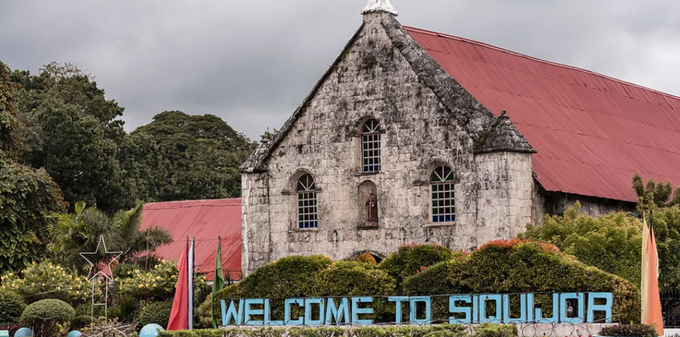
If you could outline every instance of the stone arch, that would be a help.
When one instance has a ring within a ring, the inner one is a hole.
[[[421,172],[421,178],[420,180],[429,184],[432,173],[435,169],[441,166],[447,166],[453,170],[454,174],[454,178],[455,182],[458,182],[458,174],[456,174],[456,167],[447,161],[439,159],[435,159],[430,161]]]
[[[377,116],[371,115],[366,115],[361,118],[355,121],[355,122],[352,126],[352,134],[357,135],[355,136],[360,137],[362,134],[363,128],[366,123],[367,122],[371,120],[375,120],[379,123],[381,131],[384,132],[385,128],[384,122],[379,118]]]
[[[379,263],[386,258],[386,255],[382,253],[376,251],[370,250],[358,250],[360,251],[356,251],[349,256],[349,259],[353,261],[357,260],[358,257],[363,254],[367,253],[371,255],[375,258],[376,262]]]
[[[288,185],[289,190],[294,193],[296,191],[297,187],[298,180],[303,176],[308,174],[313,177],[316,183],[318,184],[318,181],[315,175],[309,170],[305,168],[299,168],[290,176]]]

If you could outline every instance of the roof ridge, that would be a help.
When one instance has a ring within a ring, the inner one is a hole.
[[[488,48],[541,63],[582,72],[607,79],[622,84],[628,85],[664,96],[680,100],[680,96],[678,96],[654,89],[610,76],[590,70],[578,67],[556,62],[543,59],[507,49],[499,47],[482,42],[466,38],[419,28],[408,26],[403,27],[408,31],[416,31],[420,33],[456,40]]]

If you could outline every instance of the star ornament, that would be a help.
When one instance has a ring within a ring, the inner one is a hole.
[[[90,266],[90,269],[88,273],[88,279],[91,281],[100,275],[104,276],[109,283],[112,279],[112,275],[106,275],[106,273],[99,271],[93,275],[93,270],[94,272],[96,266],[100,264],[101,261],[106,261],[109,256],[111,257],[108,264],[109,272],[112,273],[112,269],[111,264],[115,261],[117,262],[119,258],[124,252],[118,251],[111,252],[107,250],[105,241],[103,236],[100,236],[100,238],[96,248],[94,252],[82,252],[78,254],[85,259]],[[96,256],[100,255],[100,248],[103,249],[103,253],[104,257],[102,260],[96,260]]]

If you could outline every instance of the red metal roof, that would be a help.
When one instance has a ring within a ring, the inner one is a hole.
[[[196,238],[195,253],[195,264],[198,272],[207,274],[209,280],[213,279],[218,241],[218,236],[221,236],[222,248],[222,267],[225,275],[229,269],[233,279],[237,279],[241,268],[241,199],[226,199],[222,200],[211,200],[150,203],[144,206],[142,229],[153,227],[162,227],[171,232],[175,242],[159,248],[157,253],[165,259],[177,261],[185,248],[187,236]]]
[[[638,200],[631,186],[632,176],[639,171],[643,177],[672,182],[676,186],[680,185],[680,98],[585,70],[541,60],[467,39],[406,27],[411,36],[457,81],[488,109],[497,115],[505,109],[518,129],[538,152],[533,157],[534,171],[545,190],[634,202]]]

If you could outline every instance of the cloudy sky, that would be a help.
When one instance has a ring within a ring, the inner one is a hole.
[[[255,141],[267,127],[279,128],[311,89],[361,23],[360,12],[368,0],[0,0],[0,59],[14,69],[26,69],[36,73],[42,65],[52,61],[77,63],[93,76],[107,94],[125,108],[124,118],[127,131],[148,123],[154,115],[165,110],[181,110],[190,114],[216,114]],[[680,1],[660,0],[392,0],[402,24],[473,39],[540,58],[584,68],[680,96]]]

